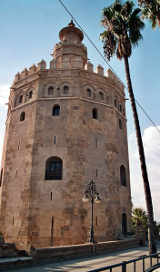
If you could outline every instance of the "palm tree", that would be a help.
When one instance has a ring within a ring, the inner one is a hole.
[[[137,226],[142,226],[144,230],[145,228],[146,232],[148,228],[148,220],[146,212],[141,208],[134,208],[132,211],[132,218],[131,216],[132,223],[134,228],[137,228]]]
[[[138,45],[138,43],[142,38],[141,31],[144,27],[144,24],[140,18],[139,14],[141,10],[138,8],[134,8],[134,3],[131,1],[127,1],[123,4],[118,0],[108,7],[103,9],[103,15],[102,24],[105,28],[104,32],[99,35],[103,43],[104,53],[109,61],[115,53],[118,59],[124,59],[125,68],[127,84],[132,108],[136,131],[137,140],[140,159],[145,195],[149,224],[150,235],[149,236],[149,252],[152,254],[156,252],[156,245],[154,237],[153,226],[153,210],[152,201],[149,183],[146,165],[145,158],[144,150],[140,128],[134,95],[132,85],[130,74],[129,64],[128,59],[131,55],[133,46]]]
[[[142,11],[142,18],[145,18],[150,20],[152,25],[152,28],[154,28],[158,25],[160,28],[160,0],[138,0],[138,3]]]

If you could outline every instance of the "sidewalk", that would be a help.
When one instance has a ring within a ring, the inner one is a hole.
[[[148,248],[146,247],[139,247],[137,248],[131,249],[112,253],[108,254],[104,254],[99,256],[94,256],[87,258],[76,259],[67,261],[55,262],[47,264],[42,264],[37,266],[33,266],[32,263],[32,259],[31,257],[0,259],[0,271],[6,271],[33,272],[66,272],[70,271],[77,272],[86,272],[91,270],[94,269],[119,263],[125,261],[137,258],[142,255],[148,255]],[[137,271],[141,272],[142,270],[142,265],[139,261],[137,268]],[[130,265],[128,265],[127,272],[133,271],[133,267]],[[146,269],[149,268],[149,259],[147,264]],[[114,272],[120,271],[119,267],[118,269],[114,269]],[[158,248],[160,252],[160,243],[157,244]],[[25,265],[28,267],[23,268],[21,267]],[[155,258],[155,263],[153,263],[153,266],[156,262]],[[156,271],[159,272],[159,270]]]

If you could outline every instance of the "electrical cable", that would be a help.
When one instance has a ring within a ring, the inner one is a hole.
[[[154,121],[153,121],[145,110],[139,102],[135,99],[136,104],[139,106],[145,115],[150,121],[157,130],[159,134],[160,133],[160,129],[159,128]]]

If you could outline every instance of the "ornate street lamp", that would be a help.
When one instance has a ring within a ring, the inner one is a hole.
[[[93,180],[91,180],[87,186],[86,190],[85,190],[83,199],[81,199],[85,202],[89,202],[90,200],[91,204],[91,220],[90,233],[90,237],[89,242],[91,243],[95,243],[94,236],[94,203],[100,203],[101,201],[100,196],[99,198],[99,194],[96,190],[96,186]]]

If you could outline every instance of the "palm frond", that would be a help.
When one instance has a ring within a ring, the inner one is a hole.
[[[132,31],[134,32],[130,32],[130,39],[131,41],[133,46],[138,46],[139,42],[139,41],[143,39],[143,37],[140,32],[141,31],[134,31],[136,32]]]
[[[115,36],[113,35],[111,31],[104,31],[104,32],[100,34],[100,37],[103,43],[104,54],[105,54],[108,60],[110,60],[111,57],[115,54],[117,41],[116,40]]]
[[[116,54],[117,58],[120,60],[121,60],[123,56],[121,54],[119,49],[117,49]]]
[[[117,1],[116,0],[114,4],[113,2],[112,8],[114,11],[119,13],[119,11],[120,13],[122,9],[122,5],[120,1],[118,0]]]
[[[151,0],[153,1],[147,0],[138,0],[139,6],[141,7],[142,11],[142,18],[145,19],[149,19],[152,25],[152,28],[155,28],[158,24],[160,27],[159,21],[160,23],[159,13],[160,15],[160,0]]]
[[[113,12],[112,8],[104,8],[102,12],[103,19],[104,18],[105,18],[109,20],[111,20],[113,16]]]
[[[139,8],[136,8],[130,16],[128,21],[129,27],[129,28],[133,28],[131,27],[139,29],[143,29],[145,25],[144,23],[139,16],[139,15],[141,11]]]
[[[122,35],[123,31],[123,25],[124,23],[122,19],[120,18],[122,17],[118,17],[118,16],[112,20],[112,29],[114,33],[118,35]]]
[[[153,29],[155,29],[157,25],[157,22],[156,17],[157,16],[153,15],[148,19],[150,19],[152,26]]]
[[[141,12],[141,9],[140,8],[136,8],[131,14],[130,18],[135,17],[137,18],[137,14],[138,16]]]
[[[123,17],[124,15],[124,18],[128,18],[128,17],[132,12],[134,5],[135,4],[131,1],[126,1],[125,4],[124,3],[121,13]]]
[[[116,55],[119,60],[121,60],[123,58],[122,51],[121,40],[120,42],[119,40],[118,45],[116,52]]]
[[[132,45],[137,45],[139,41],[142,37],[140,30],[144,28],[144,22],[140,19],[139,15],[141,10],[138,8],[134,8],[134,2],[128,0],[123,4],[118,0],[113,4],[103,10],[103,16],[102,23],[106,30],[105,32],[100,35],[103,42],[104,48],[104,52],[107,58],[109,59],[116,53],[118,59],[122,59],[124,57],[130,57],[132,50]]]

